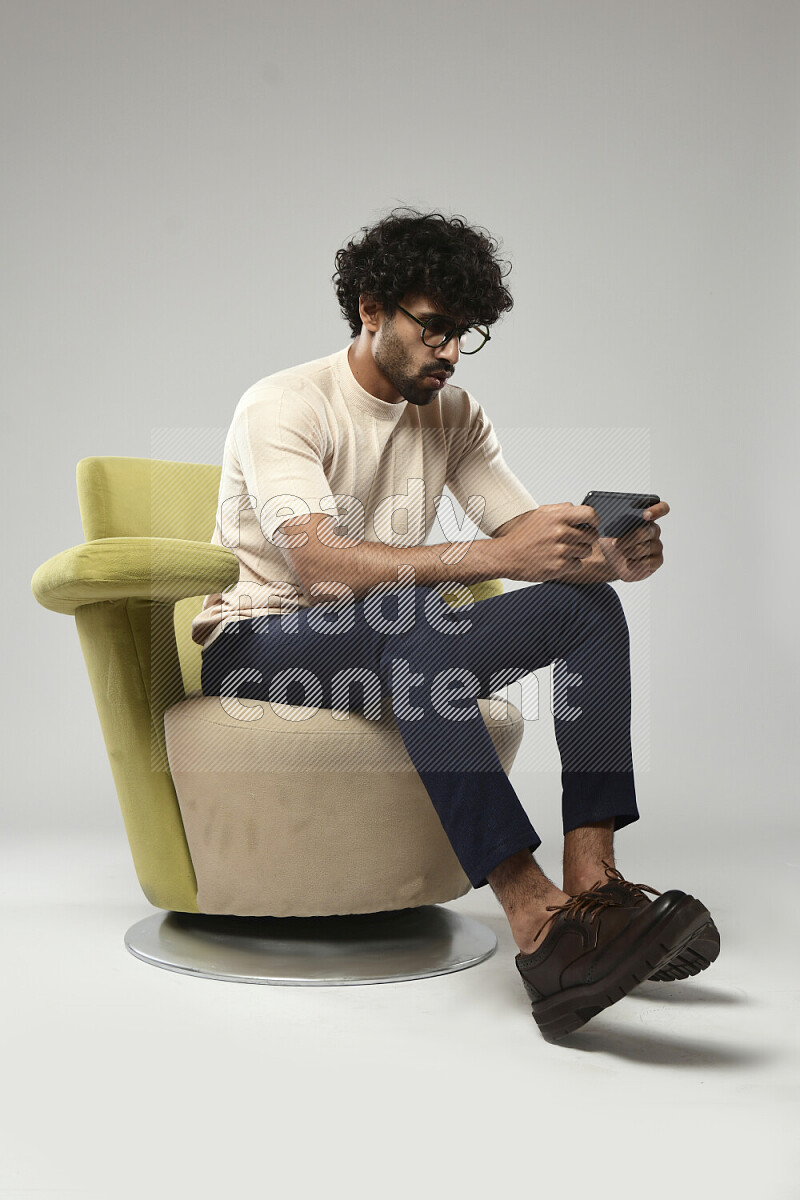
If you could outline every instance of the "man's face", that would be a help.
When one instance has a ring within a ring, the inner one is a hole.
[[[458,341],[455,336],[444,346],[432,348],[423,344],[421,327],[398,308],[392,317],[384,319],[373,345],[373,355],[376,364],[382,373],[406,401],[421,406],[427,405],[437,395],[453,373],[459,357]],[[410,294],[401,299],[402,306],[423,321],[433,314],[449,315],[433,301],[421,294]]]

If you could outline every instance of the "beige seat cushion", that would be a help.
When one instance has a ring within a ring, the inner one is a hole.
[[[167,752],[198,885],[197,898],[200,912],[245,915],[306,916],[384,911],[452,900],[469,890],[470,884],[446,836],[431,801],[409,757],[387,700],[377,721],[355,713],[205,696],[196,691],[168,709],[164,718]],[[507,701],[482,699],[478,703],[506,774],[510,771],[524,732],[521,712]]]

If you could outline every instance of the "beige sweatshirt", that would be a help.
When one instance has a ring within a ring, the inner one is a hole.
[[[445,385],[426,406],[386,402],[371,395],[356,381],[347,358],[349,345],[333,354],[271,374],[252,385],[238,401],[225,442],[216,523],[210,542],[232,548],[240,559],[239,582],[227,592],[209,594],[192,624],[191,638],[205,649],[230,621],[274,615],[308,606],[298,580],[275,541],[276,528],[293,515],[318,512],[339,515],[335,534],[396,546],[424,545],[432,527],[445,483],[473,522],[488,535],[510,518],[537,507],[537,503],[507,465],[491,422],[471,393],[451,384]]]

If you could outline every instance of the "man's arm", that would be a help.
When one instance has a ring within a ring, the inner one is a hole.
[[[509,560],[502,538],[531,515],[529,511],[513,518],[497,528],[488,539],[407,547],[388,546],[381,542],[361,541],[333,534],[335,519],[326,514],[312,512],[304,517],[289,518],[278,527],[273,539],[291,567],[310,606],[333,598],[360,599],[380,583],[402,583],[406,577],[416,585],[430,586],[439,583],[471,583],[507,576]],[[550,571],[542,577],[554,581],[586,584],[611,581],[619,577],[605,559],[598,539],[587,557],[561,566],[555,574]]]
[[[361,599],[375,586],[385,582],[396,583],[403,582],[403,570],[415,585],[429,586],[439,583],[473,583],[497,578],[502,572],[502,549],[491,539],[394,548],[381,542],[358,541],[333,534],[334,519],[330,515],[311,512],[306,518],[290,518],[279,527],[273,538],[294,572],[310,606],[345,594],[344,589],[349,589],[355,599]]]

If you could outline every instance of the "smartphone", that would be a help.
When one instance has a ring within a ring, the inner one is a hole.
[[[648,524],[641,515],[644,510],[659,502],[660,496],[652,494],[629,493],[606,491],[590,491],[582,501],[584,505],[594,508],[600,519],[599,536],[617,538],[642,525]],[[591,528],[584,524],[583,528]]]

